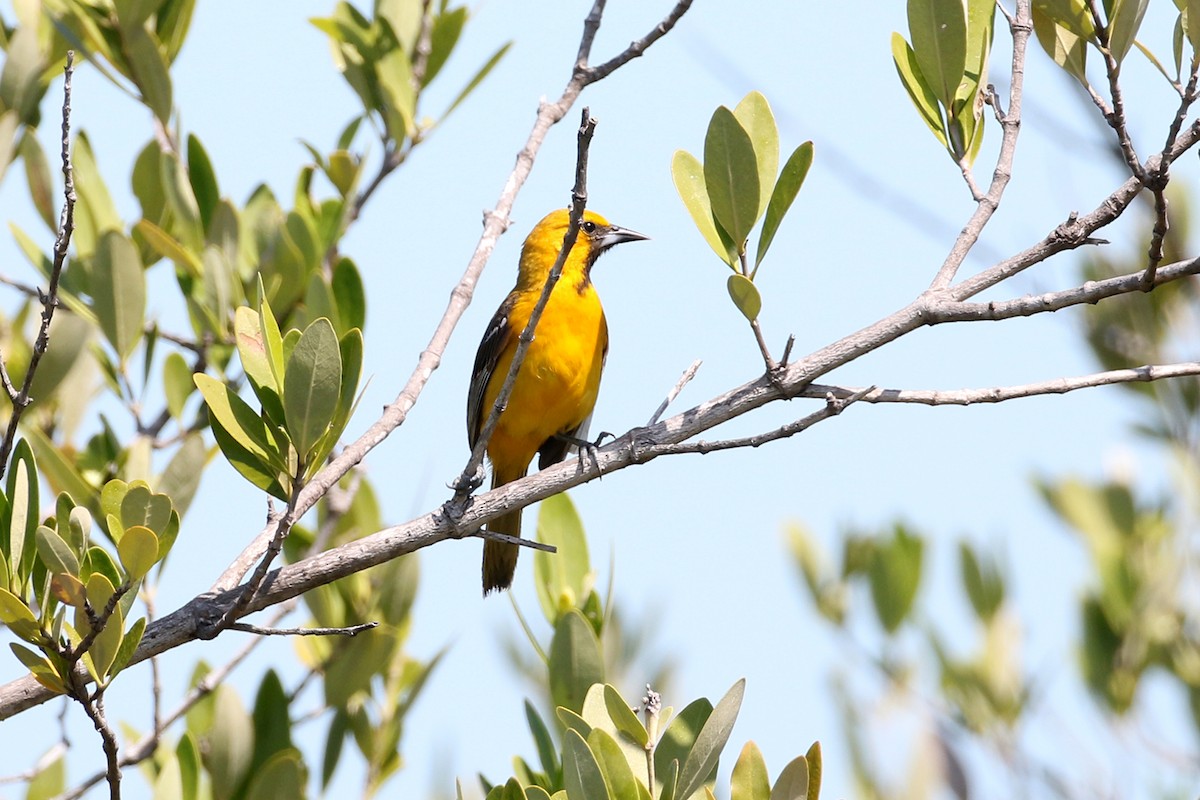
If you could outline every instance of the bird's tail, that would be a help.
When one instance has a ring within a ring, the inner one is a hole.
[[[482,566],[483,592],[485,596],[493,591],[508,589],[512,584],[520,549],[518,545],[485,539]],[[519,509],[488,522],[488,530],[520,538],[521,524],[521,510]],[[508,475],[499,470],[494,470],[491,488],[495,488],[525,476],[525,468],[518,474]]]

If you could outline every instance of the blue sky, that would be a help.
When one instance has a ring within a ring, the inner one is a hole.
[[[1120,756],[1111,741],[1088,736],[1096,718],[1070,685],[1075,605],[1086,577],[1083,547],[1055,524],[1032,490],[1032,476],[1074,474],[1095,480],[1131,458],[1159,486],[1166,470],[1125,430],[1132,414],[1118,389],[968,408],[861,406],[798,437],[753,451],[661,459],[574,491],[603,584],[613,555],[618,601],[635,619],[654,624],[653,649],[678,663],[676,707],[701,694],[716,700],[739,676],[749,680],[727,767],[746,738],[759,742],[773,774],[817,738],[825,748],[828,798],[852,794],[848,758],[826,676],[851,657],[814,614],[785,555],[781,533],[786,523],[800,521],[833,553],[843,526],[880,527],[901,516],[932,539],[923,610],[968,647],[974,635],[956,579],[955,541],[963,535],[1002,555],[1012,569],[1022,662],[1052,688],[1056,712],[1078,736],[1083,766]],[[726,297],[724,268],[696,233],[670,182],[669,163],[677,147],[700,153],[711,110],[758,88],[777,111],[785,153],[807,138],[815,142],[815,165],[760,274],[765,335],[777,353],[790,333],[805,354],[903,306],[927,286],[973,204],[959,174],[910,105],[891,65],[889,34],[906,28],[903,3],[698,3],[670,37],[580,98],[598,119],[588,178],[592,208],[654,240],[618,250],[602,261],[594,278],[607,309],[612,345],[593,428],[619,432],[646,421],[683,370],[696,358],[705,363],[671,411],[680,411],[755,377],[762,367],[751,333]],[[515,46],[482,88],[382,187],[344,243],[368,284],[366,367],[371,382],[347,435],[362,431],[405,382],[478,238],[481,212],[494,202],[534,119],[539,97],[557,98],[570,73],[586,2],[479,3],[458,52],[423,101],[425,114],[438,114],[487,55],[511,38]],[[182,128],[199,136],[213,160],[223,194],[240,204],[264,180],[284,199],[307,156],[301,138],[327,151],[356,109],[356,99],[333,68],[324,37],[306,19],[329,14],[331,3],[207,0],[173,72]],[[406,726],[404,768],[384,795],[414,798],[475,775],[507,776],[513,754],[532,755],[517,682],[504,660],[501,641],[519,632],[507,599],[478,597],[479,542],[447,542],[421,554],[422,579],[409,651],[418,658],[451,648]],[[409,421],[370,455],[366,467],[392,523],[436,507],[467,458],[464,430],[466,388],[479,335],[511,284],[522,237],[544,213],[569,201],[578,109],[552,131],[463,322]],[[1036,242],[1074,210],[1091,210],[1121,179],[1103,150],[1097,127],[1041,50],[1031,47],[1022,143],[1008,195],[963,274]],[[1093,370],[1078,341],[1075,310],[1036,318],[920,331],[827,377],[830,383],[947,389],[1024,383]],[[201,591],[263,524],[264,500],[222,463],[211,467],[185,525],[159,606],[168,611]],[[138,215],[127,181],[133,158],[152,134],[150,115],[85,66],[76,76],[74,124],[89,133],[103,173],[128,223]],[[1135,141],[1158,142],[1173,107],[1170,91],[1139,58],[1128,67]],[[613,1],[593,52],[601,61],[650,29],[670,5]],[[218,662],[240,643],[231,633],[214,643],[186,646],[166,657],[166,697],[177,698],[196,658]],[[1068,253],[987,294],[1001,298],[1070,286],[1077,261]],[[24,766],[54,740],[54,705],[7,724],[28,734],[5,762]],[[110,715],[146,727],[145,670],[128,673],[109,702]],[[266,665],[297,675],[290,645],[263,645],[233,683],[247,696]],[[815,408],[795,400],[730,423],[721,435],[769,430]],[[39,232],[17,168],[0,186],[4,217]],[[89,729],[73,728],[72,776],[82,776],[100,763]],[[528,615],[537,616],[529,554],[523,556],[513,592]],[[28,280],[30,273],[8,235],[0,237],[0,270]],[[1143,38],[1166,52],[1171,22],[1151,14]],[[999,30],[991,76],[1006,93],[1007,35]],[[999,131],[991,125],[976,174],[986,182]],[[178,307],[151,301],[164,326],[184,327]],[[1138,229],[1123,221],[1105,234],[1119,244]],[[1173,173],[1177,180],[1195,183],[1191,157]],[[1167,709],[1168,733],[1179,735],[1182,719]],[[0,660],[0,679],[18,675],[18,665]],[[151,282],[166,288],[172,276],[159,267]],[[321,741],[315,727],[301,741]]]

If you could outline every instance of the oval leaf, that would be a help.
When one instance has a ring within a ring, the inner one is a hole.
[[[703,166],[695,156],[683,150],[676,150],[672,160],[672,177],[678,193],[698,229],[713,251],[724,261],[732,267],[737,265],[737,257],[725,245],[717,230],[705,183]]]
[[[758,219],[760,190],[757,161],[751,137],[728,108],[721,106],[716,109],[710,121],[705,141],[704,160],[704,176],[706,188],[716,222],[729,236],[740,254],[746,239]]]
[[[792,761],[782,770],[771,789],[770,800],[808,800],[808,766],[805,756],[799,756]]]
[[[127,528],[117,546],[119,557],[128,574],[129,580],[132,582],[144,577],[158,560],[159,546],[158,538],[152,530],[139,524]]]
[[[288,431],[302,459],[307,464],[309,452],[324,434],[333,419],[339,399],[342,376],[340,345],[330,321],[325,318],[319,318],[309,325],[300,338],[287,361],[284,383],[284,408]]]
[[[563,781],[568,797],[584,800],[607,800],[611,796],[598,762],[595,756],[579,733],[573,730],[566,730],[563,739]]]
[[[582,522],[572,502],[566,492],[546,499],[539,507],[536,536],[538,541],[555,546],[558,552],[550,553],[539,550],[534,553],[534,565],[538,597],[547,620],[552,625],[556,625],[561,615],[570,608],[579,607],[585,600],[585,584],[589,587],[592,581],[588,550]]]
[[[144,273],[140,257],[134,243],[119,233],[112,231],[103,234],[95,254],[91,284],[92,308],[103,332],[123,363],[130,354],[142,336],[146,303],[146,289]]]
[[[754,283],[748,278],[740,274],[732,274],[727,281],[727,287],[729,294],[735,305],[748,321],[754,322],[761,310],[761,297]]]
[[[770,107],[762,92],[754,91],[746,95],[734,109],[734,115],[750,137],[756,158],[760,190],[758,213],[760,217],[768,203],[779,165],[779,137],[776,122]]]
[[[770,800],[771,790],[767,768],[761,752],[755,743],[751,741],[746,743],[732,771],[730,800]]]
[[[571,609],[560,617],[552,640],[548,658],[549,678],[552,702],[577,713],[581,710],[588,690],[593,684],[602,683],[604,678],[603,661],[598,640],[592,627],[577,609]]]
[[[966,14],[963,0],[908,0],[908,19],[913,49],[920,72],[935,95],[945,108],[951,108],[965,69],[967,45]]]
[[[805,179],[813,161],[813,143],[809,141],[802,144],[792,153],[779,176],[769,201],[758,245],[755,263],[755,271],[762,261],[775,236],[780,224],[793,202]]]
[[[706,782],[716,767],[720,754],[728,739],[739,712],[744,692],[745,678],[736,682],[714,708],[701,729],[680,771],[678,797],[688,798]]]

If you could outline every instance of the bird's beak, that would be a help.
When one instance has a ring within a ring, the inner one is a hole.
[[[605,250],[615,245],[627,242],[643,240],[649,240],[650,237],[640,233],[614,225],[610,225],[607,230],[600,236],[600,249]]]

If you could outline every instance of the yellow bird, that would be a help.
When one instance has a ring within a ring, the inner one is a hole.
[[[591,270],[599,256],[615,245],[649,237],[611,224],[597,213],[586,210],[576,240],[536,328],[535,334],[518,372],[509,400],[487,445],[494,488],[523,477],[535,455],[540,453],[539,470],[562,460],[585,435],[596,402],[608,345],[608,331],[602,306],[591,280]],[[471,379],[467,407],[468,440],[473,448],[509,371],[519,339],[544,288],[545,282],[560,252],[569,222],[567,209],[552,212],[536,225],[523,244],[516,285],[495,313],[480,343]],[[508,588],[512,582],[520,547],[495,541],[485,541],[482,568],[483,594]],[[521,513],[519,509],[489,522],[491,530],[519,537]]]

